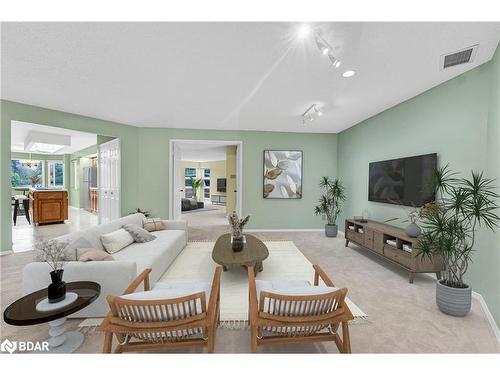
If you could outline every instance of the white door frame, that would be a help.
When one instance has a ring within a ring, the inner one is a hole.
[[[243,179],[242,174],[243,163],[242,165],[243,145],[243,141],[204,140],[174,139],[170,139],[169,142],[169,219],[173,219],[175,216],[175,196],[173,182],[174,184],[173,152],[175,143],[204,144],[227,146],[234,145],[232,146],[237,146],[237,182],[236,187],[237,191],[236,198],[236,212],[241,217],[242,213]]]

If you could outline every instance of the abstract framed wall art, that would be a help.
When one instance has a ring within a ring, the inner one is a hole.
[[[263,183],[263,198],[268,199],[302,199],[302,174],[303,152],[295,150],[286,151],[280,150],[264,150]]]

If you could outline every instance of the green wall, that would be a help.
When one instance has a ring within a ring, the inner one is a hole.
[[[321,228],[324,224],[321,219],[313,214],[313,207],[319,195],[318,181],[322,175],[336,176],[337,136],[334,134],[285,133],[271,132],[229,131],[153,128],[139,128],[62,112],[2,100],[1,105],[2,112],[0,152],[2,157],[1,166],[1,240],[2,251],[11,249],[10,196],[10,120],[16,120],[101,134],[106,136],[98,136],[98,144],[116,137],[120,139],[122,158],[122,203],[121,211],[123,215],[138,207],[151,211],[155,216],[168,217],[169,207],[168,191],[169,161],[169,139],[182,139],[232,140],[243,142],[243,213],[252,215],[248,228],[281,228],[285,229],[302,228]],[[304,151],[303,180],[303,198],[299,200],[263,200],[262,195],[263,151],[267,149],[299,149]],[[78,206],[77,195],[70,188],[70,204]]]
[[[368,202],[368,172],[369,162],[415,155],[438,152],[438,164],[449,163],[452,169],[467,175],[472,170],[486,170],[490,177],[498,177],[499,159],[499,116],[498,112],[499,104],[498,83],[499,57],[497,52],[494,60],[432,89],[340,133],[338,140],[338,173],[347,188],[348,196],[345,206],[344,215],[350,217],[363,214],[374,220],[384,220],[394,217],[405,217],[407,210],[401,206],[372,202]],[[500,299],[499,264],[500,245],[498,234],[492,234],[481,231],[473,263],[466,277],[475,290],[483,295],[496,319],[500,324],[500,310],[498,304]]]
[[[154,216],[168,217],[169,209],[168,191],[169,161],[169,139],[180,139],[229,140],[243,142],[243,194],[242,207],[244,215],[252,215],[247,228],[262,229],[321,228],[324,224],[320,217],[316,217],[313,212],[313,207],[320,193],[318,186],[321,175],[336,176],[337,135],[333,134],[289,133],[271,132],[172,129],[146,128],[139,132],[139,179],[140,183],[139,206],[152,212]],[[295,200],[263,199],[262,195],[263,173],[263,150],[303,150],[303,198]]]

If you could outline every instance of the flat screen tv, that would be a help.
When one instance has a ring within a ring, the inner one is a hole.
[[[218,178],[217,181],[217,192],[226,192],[226,178]]]
[[[437,153],[430,154],[369,163],[369,188],[368,199],[371,201],[402,205],[419,207],[435,199],[434,190],[432,184],[433,178],[433,174],[437,166]]]

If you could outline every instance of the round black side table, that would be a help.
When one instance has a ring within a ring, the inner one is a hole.
[[[49,322],[49,353],[72,353],[83,343],[84,337],[82,333],[75,331],[66,331],[65,322],[68,316],[86,307],[96,300],[100,293],[101,286],[98,283],[90,281],[67,282],[66,289],[66,299],[60,302],[53,304],[49,304],[45,302],[47,295],[47,288],[36,291],[19,299],[7,307],[4,313],[4,321],[10,325],[19,326],[32,325]]]

